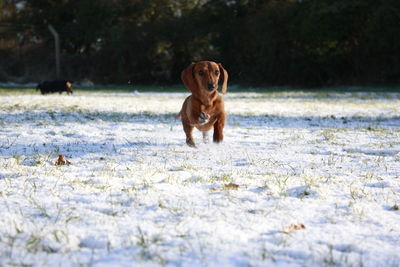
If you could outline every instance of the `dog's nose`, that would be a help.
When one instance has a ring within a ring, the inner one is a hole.
[[[210,91],[214,89],[216,86],[216,84],[214,83],[208,83],[208,90],[210,90]]]

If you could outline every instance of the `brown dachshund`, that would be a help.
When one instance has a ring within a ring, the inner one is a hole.
[[[186,98],[178,115],[181,118],[184,131],[186,135],[186,144],[192,147],[196,147],[192,134],[194,127],[203,132],[203,139],[206,144],[208,141],[208,131],[214,127],[213,141],[217,143],[222,142],[223,138],[223,130],[226,118],[226,114],[224,110],[224,102],[221,95],[217,92],[219,80],[222,80],[221,92],[226,94],[227,88],[228,74],[221,64],[209,61],[200,61],[202,62],[192,63],[181,73],[181,78],[186,88],[190,90],[192,94]]]

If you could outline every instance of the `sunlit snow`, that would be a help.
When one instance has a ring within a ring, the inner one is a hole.
[[[1,93],[0,98],[0,265],[69,266],[321,266],[339,265],[348,266],[399,266],[400,259],[400,93],[347,92],[312,92],[229,93],[224,96],[228,117],[223,144],[202,144],[201,132],[194,132],[199,149],[188,148],[180,121],[175,117],[188,93],[142,93],[77,92],[73,95],[42,95],[31,93]],[[55,166],[58,154],[65,155],[72,165]],[[304,224],[304,230],[291,227]]]

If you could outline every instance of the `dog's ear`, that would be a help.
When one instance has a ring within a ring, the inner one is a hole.
[[[225,94],[227,91],[228,75],[227,71],[224,69],[221,63],[219,63],[218,66],[219,66],[220,74],[220,79],[222,80],[221,93]]]
[[[194,70],[195,63],[192,62],[186,69],[182,71],[181,76],[181,78],[186,88],[193,92],[192,90],[197,87],[194,77],[193,68]]]

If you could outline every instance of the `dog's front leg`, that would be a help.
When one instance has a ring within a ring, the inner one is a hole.
[[[198,127],[200,126],[200,127],[208,123],[210,119],[210,115],[204,112],[201,111],[197,112],[193,112],[187,116],[191,125]]]
[[[186,144],[191,147],[196,147],[192,134],[192,132],[194,128],[188,121],[182,120],[182,123],[184,131],[186,135]]]
[[[204,112],[201,112],[198,118],[198,121],[200,125],[204,125],[208,123],[210,119],[210,115]]]
[[[213,140],[215,143],[219,143],[223,141],[223,130],[226,118],[225,114],[221,114],[221,116],[215,121],[214,126]]]
[[[206,112],[206,106],[202,104],[200,104],[200,113],[198,117],[198,121],[200,126],[204,125],[208,123],[210,119],[210,115]]]

